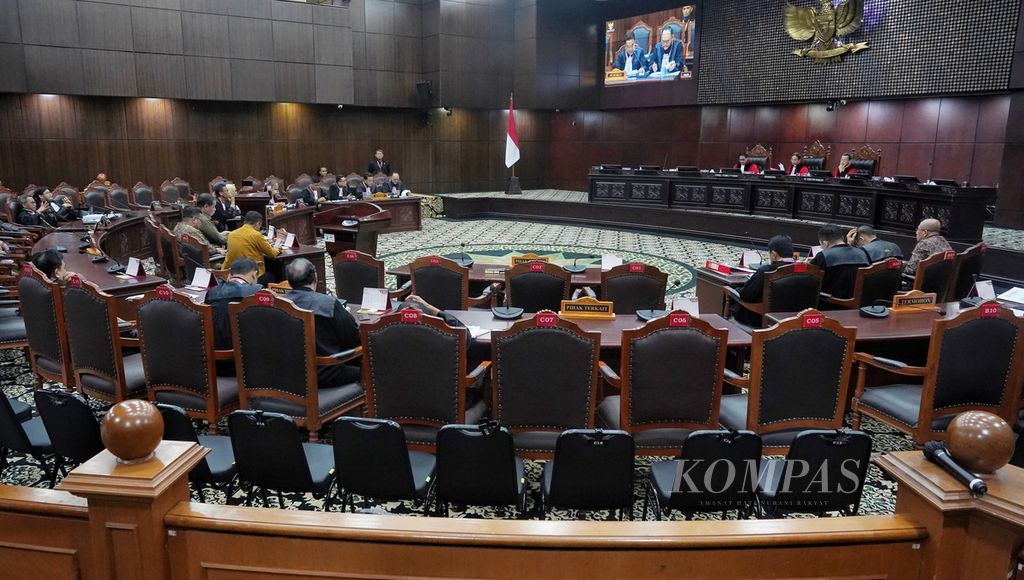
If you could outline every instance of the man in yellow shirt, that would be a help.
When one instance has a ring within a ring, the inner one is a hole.
[[[272,258],[280,255],[279,242],[275,241],[274,245],[268,242],[260,231],[262,220],[261,213],[254,211],[249,211],[244,216],[242,226],[229,235],[227,243],[227,253],[224,264],[224,268],[229,268],[234,261],[241,258],[249,258],[255,261],[258,266],[259,283],[264,284],[274,281],[267,275],[264,260],[265,256]],[[282,234],[285,230],[278,230],[278,234]]]

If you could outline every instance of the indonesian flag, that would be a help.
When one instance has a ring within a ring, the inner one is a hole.
[[[507,130],[507,138],[506,142],[505,161],[506,167],[512,167],[520,158],[520,152],[516,128],[512,96],[510,95],[509,109],[508,113]]]

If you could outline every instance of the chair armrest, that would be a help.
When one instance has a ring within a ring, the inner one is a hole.
[[[388,294],[389,299],[403,300],[412,293],[412,284],[411,280],[405,282],[401,287],[394,291],[389,291]]]
[[[852,309],[856,307],[855,299],[853,298],[843,299],[835,297],[830,294],[823,292],[819,292],[819,300],[826,303]]]
[[[482,294],[477,297],[469,297],[468,302],[470,307],[479,307],[492,308],[495,304],[494,298],[498,289],[499,283],[494,283],[484,289]]]
[[[604,362],[602,360],[599,364],[599,369],[602,379],[611,386],[621,390],[621,377],[609,366]]]
[[[749,388],[750,382],[749,377],[743,377],[729,369],[723,369],[723,375],[724,381],[735,386],[742,388]]]
[[[482,386],[482,385],[488,374],[491,365],[491,361],[482,361],[474,370],[467,375],[467,379],[469,380],[468,388],[474,388]]]
[[[234,350],[214,350],[214,360],[234,360]]]
[[[854,360],[858,362],[867,364],[894,374],[907,376],[924,377],[929,370],[925,367],[919,367],[911,366],[904,362],[888,358],[878,357],[869,354],[858,352],[854,352]]]
[[[747,302],[742,299],[738,290],[730,286],[722,286],[722,290],[725,296],[725,302],[724,307],[726,311],[722,313],[724,318],[729,315],[729,304],[730,300],[735,302],[744,308],[754,313],[762,316],[767,313],[765,311],[765,306],[763,302]]]
[[[140,347],[141,345],[140,339],[131,337],[125,337],[121,336],[119,340],[122,347],[129,347],[133,348]]]
[[[352,349],[326,356],[317,356],[315,361],[318,366],[330,366],[343,364],[359,358],[362,356],[362,347],[360,346]]]

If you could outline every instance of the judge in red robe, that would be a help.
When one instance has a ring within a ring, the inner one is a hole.
[[[809,175],[810,171],[806,164],[803,161],[802,154],[794,153],[791,158],[791,165],[788,172],[788,175],[793,176],[805,176]]]
[[[754,163],[748,160],[747,156],[741,153],[738,157],[738,162],[734,165],[733,169],[740,169],[741,173],[754,174],[760,174],[760,168]]]
[[[839,164],[833,172],[833,177],[836,178],[845,177],[849,175],[856,174],[857,170],[852,165],[851,157],[847,152],[841,155]]]

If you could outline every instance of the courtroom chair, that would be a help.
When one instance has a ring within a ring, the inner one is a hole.
[[[8,401],[9,406],[10,405],[15,416],[18,421],[26,421],[32,417],[32,410],[31,406],[17,399],[5,397]]]
[[[919,262],[914,275],[912,289],[936,294],[938,303],[948,302],[947,295],[951,283],[955,260],[955,252],[950,250],[935,254]]]
[[[645,520],[649,505],[653,502],[654,514],[657,520],[670,516],[672,510],[680,510],[686,517],[698,512],[722,512],[723,520],[727,511],[736,510],[738,519],[747,519],[755,509],[758,470],[762,457],[762,442],[760,436],[749,430],[700,430],[690,433],[683,443],[677,459],[659,461],[652,464],[646,488],[643,516]],[[690,477],[680,480],[680,490],[675,490],[676,478],[680,468]]]
[[[831,166],[829,160],[831,153],[831,146],[825,147],[820,140],[816,140],[815,142],[804,147],[802,154],[804,164],[811,170],[830,170]]]
[[[360,496],[363,508],[370,508],[371,500],[384,501],[412,500],[417,506],[425,503],[433,482],[436,462],[433,454],[407,449],[406,438],[400,425],[392,420],[354,417],[340,417],[332,424],[334,461],[336,467],[337,489],[341,495],[343,512],[347,504],[355,512],[354,494]]]
[[[612,429],[621,429],[633,435],[639,453],[643,455],[675,455],[691,430],[717,429],[728,336],[728,330],[714,328],[707,322],[685,312],[675,311],[653,320],[642,327],[622,331],[620,376],[602,361],[600,368],[603,380],[622,394],[605,397],[596,408],[597,426]]]
[[[356,174],[351,174],[345,177],[345,185],[350,191],[354,191],[362,187],[364,181],[363,177]]]
[[[947,426],[956,414],[970,410],[982,410],[998,415],[1011,424],[1016,422],[1024,376],[1024,321],[993,300],[976,307],[962,310],[955,318],[934,320],[926,365],[919,367],[859,352],[855,355],[858,365],[857,383],[853,403],[853,426],[858,429],[862,414],[871,417],[913,437],[916,444],[921,445],[930,440],[945,440]],[[869,366],[905,378],[898,383],[866,388],[866,372]]]
[[[899,292],[902,278],[902,261],[897,258],[891,258],[865,267],[858,268],[851,298],[845,299],[838,298],[825,293],[820,293],[820,301],[822,306],[832,306],[840,308],[854,309],[881,303],[891,304],[894,296]]]
[[[787,449],[799,432],[808,429],[837,429],[842,427],[857,329],[845,327],[815,310],[808,309],[767,329],[753,330],[749,377],[741,377],[729,371],[725,372],[725,381],[737,387],[749,389],[745,394],[724,395],[721,400],[719,418],[722,427],[728,429],[748,429],[761,435],[764,447],[777,453]]]
[[[214,189],[216,185],[227,183],[228,180],[223,177],[218,175],[208,182],[208,193],[214,194]]]
[[[525,457],[551,459],[558,435],[566,429],[591,428],[594,424],[595,400],[598,389],[598,368],[601,333],[583,331],[575,323],[559,318],[554,312],[542,311],[533,318],[519,321],[504,331],[492,331],[492,404],[492,418],[514,433],[516,450]]]
[[[722,288],[726,298],[723,316],[727,318],[731,316],[730,303],[734,301],[753,313],[761,316],[773,312],[797,312],[807,308],[817,307],[824,272],[815,265],[803,262],[798,262],[781,266],[775,270],[764,275],[762,302],[747,302],[741,299],[739,291],[735,288],[727,286]]]
[[[93,190],[104,192],[104,193],[108,191],[109,187],[107,184],[94,180],[84,187],[82,191]]]
[[[950,279],[950,284],[947,296],[947,301],[957,301],[968,296],[972,292],[975,282],[981,274],[985,255],[987,248],[986,243],[979,243],[957,254],[954,259],[953,269]]]
[[[871,457],[872,438],[862,432],[843,429],[829,430],[804,430],[797,435],[784,459],[767,459],[761,462],[759,469],[758,500],[763,516],[778,517],[786,513],[811,513],[820,515],[837,510],[842,515],[857,515]]]
[[[192,202],[194,197],[189,182],[186,181],[179,177],[175,177],[169,181],[177,188],[180,200],[184,202]]]
[[[113,184],[107,194],[109,203],[112,209],[119,210],[128,210],[135,209],[132,205],[129,193],[126,189],[118,185]]]
[[[469,297],[469,269],[452,260],[438,256],[429,256],[419,258],[408,265],[412,284],[412,293],[418,295],[428,303],[441,310],[468,310],[471,306],[490,307],[492,295],[489,291],[477,297]]]
[[[264,181],[251,175],[249,175],[242,180],[243,187],[251,187],[255,191],[263,191],[265,187]]]
[[[364,288],[385,288],[385,264],[371,255],[353,250],[346,250],[335,255],[332,260],[335,277],[335,295],[339,298],[358,305],[362,299]],[[407,295],[409,288],[389,292],[389,297],[400,299]]]
[[[165,278],[169,278],[164,255],[163,243],[161,237],[161,224],[151,215],[144,216],[144,224],[145,230],[152,248],[153,258],[156,265],[156,270],[158,275]]]
[[[571,296],[571,274],[559,266],[546,262],[537,262],[520,263],[505,271],[505,306],[522,308],[527,312],[539,312],[543,310],[559,311],[562,300],[569,300]]]
[[[59,470],[66,475],[66,469],[84,463],[105,449],[100,432],[100,424],[91,408],[79,394],[55,390],[41,389],[34,392],[34,399],[37,411],[43,423],[55,453],[60,456]]]
[[[214,264],[221,265],[226,254],[221,253],[212,253],[212,247],[204,240],[197,240],[187,234],[183,234],[178,237],[178,250],[181,257],[184,277],[183,284],[190,284],[197,268],[214,269]]]
[[[218,351],[214,349],[213,318],[211,306],[197,303],[189,296],[176,293],[167,285],[146,293],[138,303],[137,326],[149,400],[159,403],[166,403],[185,409],[190,416],[206,420],[209,424],[210,433],[215,434],[219,420],[238,407],[238,383],[235,377],[221,377],[216,374],[217,361],[234,360],[234,353],[228,350]]]
[[[178,239],[171,230],[161,223],[158,227],[159,252],[158,256],[162,257],[163,272],[165,276],[172,284],[179,285],[183,285],[189,283],[191,279],[186,279],[186,271],[184,258],[181,249],[181,245]]]
[[[110,204],[107,197],[107,192],[94,189],[90,189],[85,191],[83,195],[84,199],[84,205],[87,210],[93,212],[106,212],[111,210]]]
[[[201,498],[202,492],[207,486],[225,492],[227,503],[231,504],[237,473],[230,438],[224,435],[198,435],[185,409],[171,404],[156,403],[164,422],[163,440],[192,442],[211,450],[189,473],[189,481],[197,485]]]
[[[284,190],[285,183],[283,179],[272,174],[264,178],[263,183],[265,187],[269,187],[276,188],[279,192]]]
[[[34,196],[33,197],[47,189],[47,187],[45,186],[33,184],[29,184],[22,190],[22,195]]]
[[[166,204],[175,204],[180,203],[184,199],[181,194],[180,190],[175,184],[168,180],[166,180],[160,185],[159,192],[159,202]]]
[[[301,173],[294,179],[294,184],[300,188],[306,188],[312,181],[312,177],[306,173]]]
[[[317,389],[317,366],[342,364],[359,358],[362,351],[360,347],[328,356],[314,356],[316,349],[313,312],[299,308],[287,300],[277,298],[270,292],[262,291],[229,305],[229,311],[239,391],[240,408],[282,413],[294,418],[299,425],[308,429],[311,441],[316,442],[321,425],[364,405],[364,391],[358,382]],[[286,366],[280,361],[290,361]]]
[[[653,46],[652,40],[656,41],[653,27],[647,24],[640,18],[628,32],[632,32],[637,46],[643,50],[645,55],[649,53]],[[618,50],[615,54],[611,55],[613,60],[617,54]],[[624,48],[624,44],[619,48]]]
[[[765,146],[759,143],[746,149],[745,152],[749,162],[755,163],[762,172],[772,168],[773,154],[773,149]]]
[[[37,378],[36,388],[42,386],[41,380],[57,381],[68,388],[75,388],[76,382],[71,367],[67,328],[64,315],[63,298],[60,285],[51,281],[40,271],[29,263],[23,267],[28,273],[23,273],[18,283],[18,291],[28,344],[28,359]]]
[[[560,434],[556,442],[554,458],[544,464],[541,483],[541,505],[539,511],[543,518],[554,508],[578,510],[617,510],[620,521],[625,514],[631,520],[634,500],[633,491],[634,442],[629,434],[621,430],[581,429],[571,429]]]
[[[665,295],[669,276],[656,267],[637,262],[620,265],[601,273],[601,287],[600,300],[605,301],[613,301],[615,314],[634,314],[637,310],[648,309],[659,310],[665,308]]]
[[[134,209],[139,209],[144,210],[149,209],[154,201],[157,201],[157,197],[153,188],[140,181],[132,187],[132,205]]]
[[[246,502],[252,506],[256,487],[260,492],[264,507],[269,507],[267,492],[271,490],[277,492],[278,507],[284,508],[282,493],[311,493],[315,498],[325,498],[324,510],[329,511],[332,500],[331,490],[335,480],[335,464],[331,446],[314,443],[303,443],[298,427],[288,415],[264,411],[238,410],[228,416],[230,440],[240,483],[246,489]]]
[[[359,325],[365,362],[362,366],[362,383],[366,392],[366,416],[393,420],[401,425],[410,444],[414,449],[429,450],[435,446],[438,430],[446,424],[477,423],[488,411],[482,392],[489,363],[485,361],[466,375],[468,329],[450,327],[442,319],[413,311],[406,311],[382,316],[376,322]]]
[[[129,398],[146,398],[146,382],[141,353],[124,356],[123,349],[139,347],[139,340],[122,336],[118,320],[116,299],[98,289],[94,283],[81,280],[76,274],[68,282],[64,290],[63,303],[72,371],[79,389],[84,394],[115,404]]]
[[[305,187],[301,187],[296,184],[292,184],[287,187],[287,200],[289,204],[294,204],[298,200],[303,197],[304,193]]]
[[[55,485],[62,458],[55,454],[53,447],[41,418],[37,417],[21,420],[7,397],[0,397],[0,473],[7,466],[9,454],[14,453],[33,458],[41,467],[50,488]]]
[[[869,176],[879,175],[881,170],[881,158],[882,153],[881,149],[874,149],[868,145],[865,145],[851,153],[851,166],[857,170],[858,174],[865,174]]]
[[[17,216],[12,206],[16,201],[17,198],[14,193],[9,190],[2,192],[0,192],[0,210],[3,213],[4,221],[12,224],[16,223],[15,217]]]
[[[437,515],[448,516],[448,504],[491,506],[514,505],[522,516],[526,510],[526,479],[524,462],[516,453],[512,435],[509,430],[494,423],[488,423],[483,425],[446,425],[438,432],[437,447],[435,496]]]
[[[77,187],[71,185],[63,181],[54,187],[51,191],[55,197],[62,194],[72,200],[76,200],[78,197],[79,191]]]

